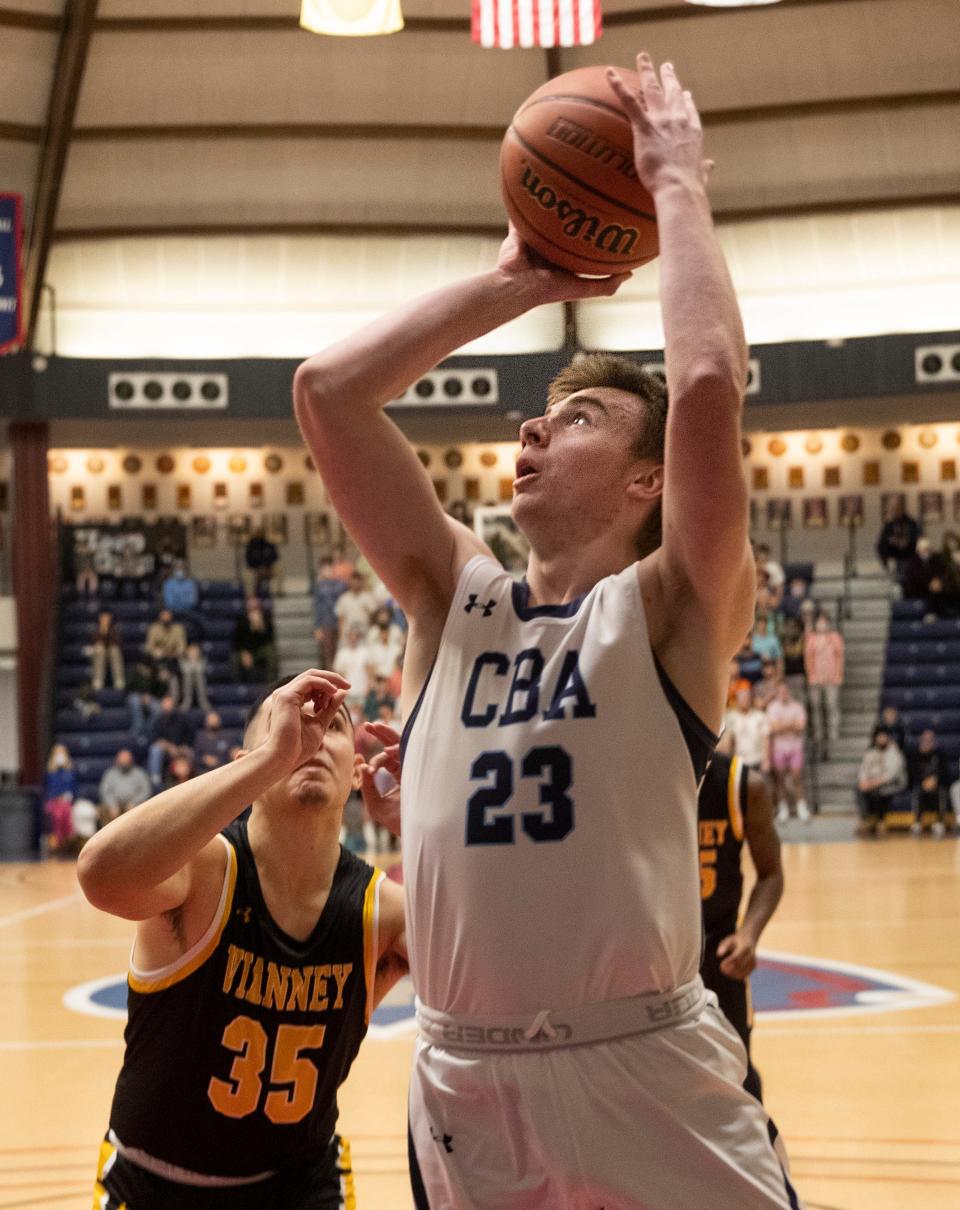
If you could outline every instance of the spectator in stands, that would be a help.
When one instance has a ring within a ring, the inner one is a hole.
[[[926,729],[921,733],[916,750],[908,758],[909,783],[913,799],[914,821],[911,827],[912,835],[922,835],[932,815],[931,831],[935,837],[942,838],[945,833],[944,817],[945,813],[947,772],[946,763],[937,745],[937,738],[933,729]]]
[[[385,704],[389,706],[391,713],[395,704],[395,698],[390,691],[387,676],[376,676],[366,696],[363,707],[364,719],[370,723],[378,720],[380,707]]]
[[[187,782],[194,776],[194,769],[193,762],[190,756],[181,754],[173,757],[169,763],[164,783],[164,789]]]
[[[155,661],[144,652],[139,657],[128,680],[128,690],[127,703],[131,716],[131,729],[135,737],[141,742],[145,742],[153,720],[160,711],[160,702],[167,690],[169,679],[168,675],[162,675]]]
[[[727,724],[733,738],[733,751],[747,767],[765,773],[770,769],[769,754],[770,724],[765,711],[758,707],[749,688],[738,691],[736,709],[728,715]]]
[[[168,609],[162,609],[157,619],[148,629],[144,646],[145,653],[154,660],[158,668],[165,671],[168,681],[169,692],[176,697],[179,686],[180,660],[186,654],[187,642],[185,629],[181,623],[175,621],[172,612]]]
[[[765,709],[770,729],[770,759],[778,800],[777,821],[784,824],[790,817],[790,804],[795,804],[797,818],[804,822],[811,817],[805,797],[804,758],[804,741],[806,729],[806,712],[802,704],[793,697],[786,682],[781,680],[777,684],[774,698]]]
[[[882,708],[874,729],[880,728],[885,731],[890,739],[894,742],[901,752],[906,751],[906,730],[897,707],[891,704],[885,704]]]
[[[96,695],[92,684],[88,682],[77,687],[71,703],[71,708],[78,713],[86,720],[100,713],[101,709],[100,705],[96,699]]]
[[[757,584],[755,602],[755,611],[757,615],[764,616],[776,613],[781,602],[781,595],[779,591],[772,588],[768,574],[765,569],[758,567],[757,572]]]
[[[252,534],[245,547],[244,585],[247,596],[260,597],[263,593],[279,595],[281,574],[281,566],[277,547],[266,538],[264,530],[261,526]]]
[[[195,696],[197,706],[205,711],[210,711],[210,706],[206,678],[206,661],[199,643],[190,643],[179,663],[181,682],[181,709],[185,711],[191,709]]]
[[[877,544],[877,553],[881,562],[895,577],[899,582],[902,578],[907,562],[915,552],[920,532],[919,524],[906,513],[903,502],[898,500],[894,504],[889,518],[882,528]]]
[[[923,600],[927,598],[931,580],[939,574],[941,567],[939,554],[933,551],[930,540],[922,535],[917,541],[914,551],[904,564],[901,579],[903,594],[906,599]]]
[[[74,556],[74,564],[75,584],[78,595],[96,596],[99,588],[99,579],[95,566],[96,538],[89,534],[83,541],[79,536],[75,539]]]
[[[339,627],[339,641],[342,645],[345,636],[352,628],[357,628],[362,636],[365,636],[371,624],[371,619],[378,603],[375,594],[368,589],[365,576],[359,571],[354,571],[350,577],[348,588],[337,600],[336,611]]]
[[[771,659],[762,661],[761,670],[761,678],[752,687],[754,699],[759,708],[765,710],[775,698],[779,682],[777,663]]]
[[[184,560],[178,559],[174,563],[171,575],[164,581],[162,589],[162,600],[164,608],[173,614],[174,620],[183,624],[189,640],[202,637],[204,631],[203,620],[198,611],[200,595],[197,581],[188,571]]]
[[[389,690],[395,701],[399,701],[401,696],[403,665],[406,652],[402,649],[398,656],[393,669],[388,679],[388,684]]]
[[[752,646],[752,636],[748,634],[735,658],[738,668],[739,677],[745,680],[751,685],[759,681],[762,675],[763,667],[762,659]]]
[[[755,558],[758,568],[766,573],[769,586],[771,591],[782,596],[785,582],[785,574],[783,566],[772,557],[770,547],[766,544],[761,544],[755,547]]]
[[[794,696],[803,699],[805,688],[805,644],[806,636],[802,621],[798,615],[785,619],[781,636],[784,676]]]
[[[153,791],[150,780],[144,770],[135,764],[133,755],[129,749],[122,749],[116,753],[114,764],[103,773],[99,784],[100,822],[101,826],[130,809],[140,805],[152,796]]]
[[[347,590],[347,584],[336,575],[334,561],[330,556],[325,556],[319,562],[314,584],[313,596],[314,634],[318,649],[318,668],[329,668],[335,656],[339,632],[339,627],[336,606],[338,599]]]
[[[779,638],[769,630],[769,618],[765,613],[756,617],[751,643],[752,650],[760,656],[762,661],[773,660],[776,664],[778,677],[783,675],[783,653]]]
[[[265,683],[276,678],[274,630],[272,618],[263,608],[258,598],[247,598],[244,615],[237,621],[233,638],[233,649],[236,675],[242,683]]]
[[[817,615],[819,611],[819,607],[815,601],[808,596],[801,604],[798,615],[803,628],[804,634],[810,633],[814,628]]]
[[[377,608],[373,616],[373,623],[366,637],[369,671],[370,678],[389,677],[404,646],[404,634],[392,619],[392,612],[388,606],[384,605]]]
[[[159,788],[162,784],[165,770],[169,762],[176,756],[191,756],[193,732],[187,717],[177,709],[175,698],[169,694],[161,701],[161,710],[151,725],[147,764],[147,768],[152,786]]]
[[[943,561],[941,556],[937,556],[939,568],[937,572],[931,577],[926,594],[924,620],[929,623],[938,620],[960,618],[960,580],[955,580],[948,567]]]
[[[362,631],[357,627],[351,627],[346,633],[345,640],[340,642],[332,669],[351,683],[346,696],[348,706],[357,705],[362,708],[369,690],[368,655],[367,649],[362,640]]]
[[[857,798],[861,821],[858,831],[859,835],[876,835],[883,827],[884,817],[894,796],[907,787],[907,771],[903,753],[884,726],[878,725],[874,729],[871,745],[862,758],[857,780]]]
[[[223,732],[220,715],[215,711],[210,710],[206,715],[203,728],[197,731],[194,739],[193,748],[195,759],[202,772],[219,767],[227,763],[230,758],[231,743],[229,737]]]
[[[742,675],[739,659],[735,658],[731,661],[727,698],[727,710],[731,711],[736,707],[740,693],[745,690],[750,693],[752,686],[751,681]]]
[[[55,744],[51,749],[47,763],[43,786],[44,814],[48,827],[48,847],[50,852],[61,852],[67,848],[73,835],[72,810],[77,791],[77,777],[67,747],[62,744]]]
[[[790,580],[785,593],[780,604],[780,612],[788,619],[798,617],[803,603],[809,597],[809,584],[805,579],[797,577]]]
[[[123,599],[135,599],[141,596],[144,576],[144,564],[142,539],[132,535],[123,541],[116,559],[117,596]]]
[[[828,743],[833,744],[839,739],[840,719],[839,696],[844,677],[845,646],[843,638],[831,625],[828,616],[821,612],[817,618],[813,632],[806,636],[804,648],[804,661],[815,744],[821,759],[828,759]]]
[[[125,670],[120,629],[110,611],[102,610],[99,614],[92,647],[92,685],[94,692],[98,692],[104,688],[106,669],[109,665],[114,688],[121,690],[125,689]]]

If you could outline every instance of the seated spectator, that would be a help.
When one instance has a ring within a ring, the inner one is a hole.
[[[92,686],[95,693],[105,688],[105,669],[109,666],[114,687],[121,690],[125,689],[125,670],[120,629],[109,610],[104,610],[99,613],[92,649]]]
[[[71,702],[71,709],[82,715],[83,719],[88,719],[100,713],[101,708],[96,698],[92,683],[79,685]]]
[[[890,517],[884,525],[877,543],[877,554],[881,562],[894,576],[898,581],[902,579],[907,562],[915,552],[920,532],[920,528],[916,521],[905,512],[904,505],[899,501],[894,504]]]
[[[739,678],[745,679],[751,685],[759,681],[763,674],[763,662],[760,656],[752,647],[752,637],[748,634],[734,660],[738,666]]]
[[[181,709],[185,711],[190,709],[195,697],[198,707],[206,711],[211,710],[206,679],[206,661],[199,643],[189,643],[179,662],[181,685]]]
[[[925,830],[929,816],[934,816],[932,823],[932,834],[940,839],[945,833],[944,819],[946,804],[945,792],[947,777],[946,763],[938,749],[936,735],[932,729],[926,729],[920,735],[917,748],[908,758],[909,783],[913,798],[914,820],[910,831],[918,837]]]
[[[770,724],[765,711],[759,708],[753,698],[749,688],[739,690],[736,701],[736,708],[727,715],[727,726],[732,736],[734,752],[748,768],[767,773],[770,767],[769,756]]]
[[[89,538],[82,542],[77,538],[74,550],[74,564],[75,584],[78,595],[97,596],[99,585],[99,577],[95,567],[96,538]]]
[[[161,710],[152,723],[149,736],[150,742],[148,751],[147,768],[152,785],[158,789],[162,784],[167,764],[176,756],[191,756],[193,732],[187,717],[176,708],[175,698],[169,694],[161,701]]]
[[[373,623],[366,637],[366,644],[370,677],[389,677],[404,646],[404,634],[392,620],[391,610],[386,606],[379,606],[373,616]]]
[[[783,654],[779,638],[769,631],[769,620],[767,614],[761,614],[756,618],[751,643],[752,650],[761,657],[763,661],[772,660],[776,664],[778,677],[782,675],[783,670],[782,666]]]
[[[145,742],[153,720],[160,711],[160,701],[169,689],[169,674],[159,669],[155,661],[147,653],[142,653],[134,666],[127,685],[128,690],[127,703],[131,716],[131,730],[138,741]]]
[[[787,619],[798,617],[802,605],[809,595],[809,583],[803,578],[794,578],[790,582],[780,604],[780,611]]]
[[[812,599],[808,597],[801,603],[798,615],[805,634],[810,632],[814,629],[815,623],[819,608],[816,602]]]
[[[177,559],[174,564],[170,576],[163,581],[162,598],[163,607],[172,613],[176,622],[183,624],[189,640],[197,640],[204,635],[204,622],[198,610],[200,596],[198,582],[188,571],[184,560]]]
[[[757,567],[766,573],[768,583],[772,593],[782,596],[785,580],[785,574],[783,566],[773,558],[768,544],[760,544],[755,547],[755,558]]]
[[[812,716],[814,739],[820,759],[828,759],[828,743],[834,743],[839,739],[840,725],[839,696],[844,677],[845,646],[843,638],[831,625],[828,616],[821,612],[816,621],[814,631],[805,637],[804,658],[810,708]]]
[[[194,777],[194,768],[192,758],[187,755],[177,755],[170,760],[164,784],[165,789],[178,785],[182,785]]]
[[[941,570],[941,560],[939,555],[933,551],[930,539],[921,536],[917,541],[914,553],[905,561],[901,582],[904,597],[908,599],[923,600],[927,597],[932,579],[938,576]]]
[[[127,748],[117,752],[113,765],[104,772],[99,783],[100,821],[101,826],[132,808],[140,805],[152,796],[153,790],[146,772],[135,764],[132,753]]]
[[[895,705],[887,704],[882,707],[875,729],[880,728],[887,733],[888,737],[898,748],[902,754],[906,748],[906,729],[900,715],[899,709]]]
[[[750,692],[752,687],[751,682],[741,675],[739,659],[735,658],[731,661],[727,698],[727,709],[732,710],[736,707],[740,692],[745,691]]]
[[[182,624],[175,621],[172,612],[167,609],[162,609],[156,621],[148,629],[144,647],[145,653],[154,660],[158,668],[165,670],[168,678],[169,692],[177,697],[179,685],[179,661],[185,655],[187,646],[186,632]]]
[[[339,632],[339,622],[336,610],[336,604],[339,598],[346,590],[347,584],[336,575],[333,559],[327,555],[319,561],[313,591],[314,634],[318,649],[318,668],[329,668],[335,656]]]
[[[272,617],[264,611],[258,598],[247,598],[244,616],[238,620],[234,631],[233,646],[235,669],[238,679],[245,683],[266,683],[276,678],[274,632]]]
[[[279,596],[281,566],[277,547],[266,538],[262,526],[252,534],[245,547],[245,565],[243,576],[246,595],[255,598],[272,592]]]
[[[201,773],[229,763],[231,746],[229,739],[222,732],[220,715],[215,711],[209,711],[206,716],[204,726],[196,734],[193,745],[194,756]]]
[[[768,574],[764,569],[759,567],[755,601],[755,611],[757,615],[763,616],[775,614],[779,607],[781,597],[779,593],[771,587]]]
[[[799,615],[785,619],[781,636],[781,644],[783,652],[783,660],[784,678],[790,687],[792,694],[802,700],[804,695],[806,681],[805,672],[805,631]]]
[[[50,752],[43,784],[44,816],[48,826],[48,848],[50,852],[62,852],[67,850],[74,833],[72,822],[72,809],[77,790],[77,779],[67,746],[55,743]]]
[[[361,636],[365,636],[370,627],[373,614],[377,608],[378,603],[375,595],[367,586],[366,579],[362,572],[356,570],[351,574],[347,590],[339,596],[335,607],[339,628],[339,642],[342,643],[348,631],[354,628],[358,630]]]
[[[811,817],[805,797],[804,760],[804,743],[806,728],[806,712],[802,704],[793,697],[786,682],[781,680],[776,685],[774,697],[766,709],[770,732],[770,761],[778,799],[777,822],[784,823],[790,818],[791,803],[795,804],[797,818],[804,822]]]
[[[352,626],[346,633],[345,640],[339,644],[332,669],[350,682],[350,687],[345,698],[349,706],[358,705],[362,708],[369,690],[368,658],[367,647],[361,642],[362,634],[358,628]]]
[[[857,781],[857,798],[861,821],[858,831],[859,835],[875,835],[882,829],[884,817],[894,796],[907,787],[907,770],[902,751],[892,739],[885,727],[878,725],[874,730],[871,745],[862,758]]]
[[[377,676],[367,694],[364,703],[363,710],[364,720],[371,722],[378,720],[380,707],[384,704],[388,705],[392,713],[395,703],[395,699],[389,689],[388,679],[383,676]]]
[[[777,665],[775,661],[768,659],[761,662],[761,677],[752,687],[755,703],[758,708],[765,710],[775,698],[779,681]]]
[[[942,572],[938,572],[930,579],[925,600],[924,620],[928,622],[944,619],[953,619],[960,618],[960,585],[955,586],[951,578]]]

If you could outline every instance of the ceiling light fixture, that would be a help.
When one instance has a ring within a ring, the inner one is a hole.
[[[397,32],[403,28],[404,23],[399,0],[302,0],[299,26],[309,31],[325,35],[353,37],[382,35]]]

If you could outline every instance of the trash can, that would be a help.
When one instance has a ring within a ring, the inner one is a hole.
[[[29,860],[38,856],[41,816],[40,790],[32,787],[0,788],[0,858],[11,860]]]

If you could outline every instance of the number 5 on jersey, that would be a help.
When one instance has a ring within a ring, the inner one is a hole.
[[[563,840],[575,827],[573,799],[567,793],[572,783],[572,759],[562,747],[534,747],[523,758],[520,766],[522,778],[539,780],[539,804],[545,810],[524,812],[520,815],[522,831],[536,843]],[[514,768],[511,756],[503,750],[482,752],[471,766],[471,780],[489,782],[474,793],[467,802],[466,845],[515,844],[515,819],[513,813],[493,814],[507,806],[514,793]]]
[[[321,1049],[326,1029],[323,1025],[308,1026],[282,1025],[277,1030],[269,1084],[287,1087],[271,1088],[264,1101],[264,1111],[268,1119],[278,1125],[293,1124],[302,1120],[312,1109],[318,1081],[318,1068],[308,1059],[301,1057],[301,1051]],[[266,1064],[268,1037],[263,1025],[249,1017],[239,1015],[226,1026],[222,1038],[223,1047],[236,1053],[228,1080],[211,1078],[208,1088],[209,1101],[218,1112],[230,1118],[243,1118],[256,1111],[260,1101],[262,1085],[261,1075]]]

